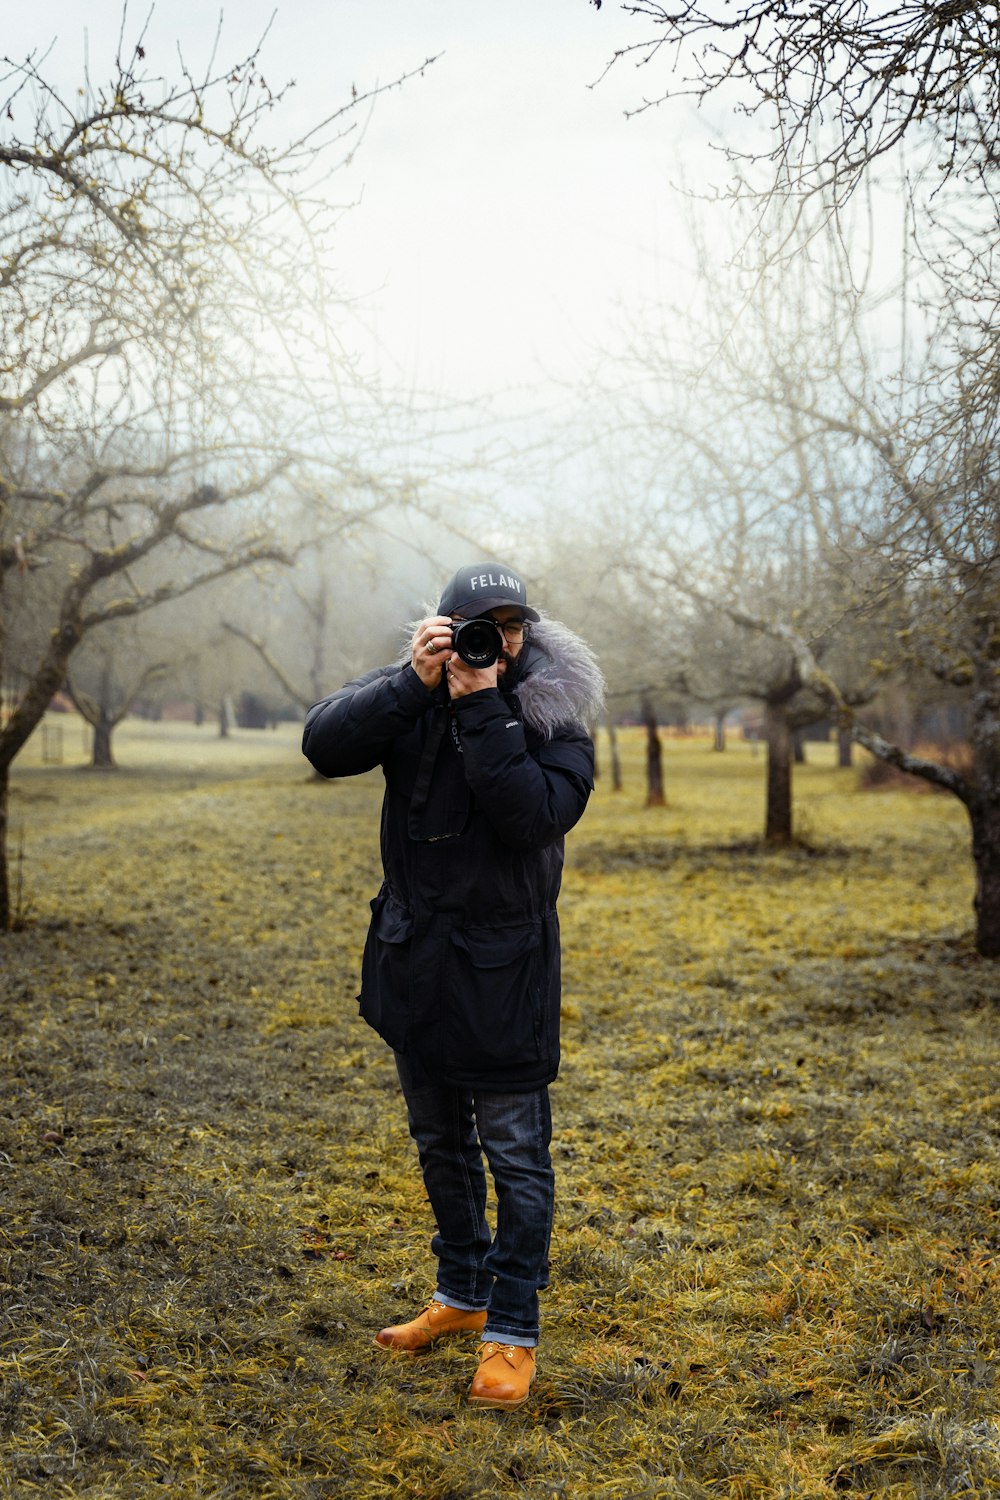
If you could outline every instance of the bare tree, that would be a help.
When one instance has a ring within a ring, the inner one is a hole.
[[[242,641],[291,703],[305,710],[330,691],[331,687],[401,653],[410,635],[405,622],[422,614],[430,604],[429,596],[439,586],[440,562],[420,544],[412,548],[401,514],[369,515],[364,531],[340,535],[306,535],[297,547],[294,567],[270,577],[254,591],[242,589],[221,616],[221,626],[232,638]],[[434,536],[440,544],[447,535],[447,521],[421,503],[413,510],[418,519],[418,532]],[[470,498],[465,507],[466,514],[475,514],[476,502]],[[309,516],[302,516],[299,521],[308,529]],[[486,552],[489,545],[479,542],[477,549]]]
[[[761,160],[771,165],[776,186],[802,193],[821,192],[830,207],[842,204],[869,167],[906,140],[934,144],[934,187],[946,176],[967,177],[996,159],[1000,92],[1000,52],[994,8],[964,0],[872,6],[847,0],[818,4],[808,0],[680,1],[626,0],[621,7],[646,25],[645,35],[615,53],[609,67],[626,57],[654,81],[632,112],[637,113],[676,97],[694,98],[700,105],[716,94],[730,97],[740,115],[761,118],[764,128],[749,145],[746,136],[727,153],[744,164]]]
[[[996,352],[988,340],[970,338],[965,299],[942,304],[924,368],[904,381],[875,350],[880,311],[870,314],[849,279],[827,282],[811,307],[797,303],[790,272],[767,302],[759,289],[737,326],[726,311],[714,361],[678,382],[678,358],[659,366],[662,386],[679,385],[658,430],[662,456],[665,431],[674,472],[683,472],[690,501],[647,518],[647,570],[781,649],[803,688],[819,696],[875,755],[956,795],[969,813],[976,878],[976,946],[984,956],[1000,956],[1000,417],[984,394],[995,379]],[[912,673],[934,677],[952,702],[961,700],[970,729],[972,764],[968,772],[892,743],[858,720],[857,709],[878,682]],[[768,558],[783,559],[786,587],[768,585]],[[817,283],[816,266],[799,261],[796,274]],[[787,587],[791,564],[800,572],[797,587]]]
[[[793,837],[791,768],[795,733],[832,712],[802,675],[797,652],[776,635],[756,638],[747,623],[761,616],[792,621],[821,663],[836,661],[845,701],[860,705],[875,691],[883,637],[891,628],[888,594],[876,603],[865,581],[878,570],[868,555],[867,527],[878,519],[878,496],[869,483],[872,471],[847,438],[821,445],[794,400],[828,382],[839,390],[858,351],[850,322],[816,288],[845,285],[842,262],[819,260],[820,246],[781,277],[707,282],[703,306],[666,309],[644,319],[627,360],[597,393],[591,424],[608,473],[617,555],[634,581],[634,597],[657,603],[659,615],[680,631],[674,654],[674,674],[692,699],[707,706],[753,701],[763,706],[767,751],[765,839],[777,844]]]
[[[90,631],[143,613],[237,571],[286,560],[280,515],[291,494],[326,513],[359,515],[386,496],[369,452],[374,404],[338,341],[337,302],[330,275],[330,238],[337,213],[317,184],[346,150],[356,99],[314,132],[277,149],[268,145],[265,125],[280,100],[265,80],[258,55],[196,75],[182,63],[177,83],[153,75],[141,39],[124,42],[106,87],[62,96],[34,62],[5,61],[0,96],[0,666],[13,639],[28,653],[17,662],[18,698],[0,734],[0,931],[11,921],[5,858],[9,769],[65,677],[72,654]]]
[[[768,844],[786,844],[794,840],[792,753],[800,731],[829,715],[828,704],[803,682],[795,656],[782,642],[756,635],[720,609],[719,599],[687,593],[695,606],[690,615],[690,663],[686,678],[693,697],[702,701],[761,705],[766,750],[764,840]],[[765,598],[788,597],[804,587],[801,577],[791,583],[772,562],[755,589]],[[683,593],[685,585],[670,582],[671,590]]]
[[[743,372],[723,386],[777,454],[774,438],[794,431],[788,450],[810,478],[800,497],[817,543],[855,558],[856,584],[844,607],[856,621],[895,616],[895,644],[886,654],[888,667],[931,674],[950,693],[965,694],[973,765],[968,774],[894,745],[857,722],[839,676],[817,658],[813,627],[782,599],[758,609],[703,576],[696,580],[732,617],[786,646],[806,684],[826,695],[862,742],[882,758],[957,795],[969,813],[976,875],[976,944],[982,954],[1000,957],[1000,707],[996,621],[1000,616],[1000,472],[997,392],[1000,388],[1000,303],[995,252],[1000,121],[1000,59],[995,8],[975,4],[821,5],[760,0],[735,5],[632,0],[624,7],[652,29],[625,52],[646,67],[669,59],[675,69],[667,86],[649,93],[641,108],[684,92],[703,101],[728,89],[737,109],[761,123],[726,151],[742,168],[735,195],[754,194],[742,175],[763,162],[771,168],[757,203],[778,210],[779,235],[757,263],[744,310],[806,244],[815,253],[817,228],[839,219],[854,187],[907,142],[906,261],[920,285],[903,289],[903,316],[923,320],[924,353],[904,337],[894,355],[875,356],[872,318],[863,316],[864,269],[834,286],[809,267],[830,317],[825,347],[812,339],[808,365],[782,317],[754,335],[769,359],[736,355]],[[737,441],[735,457],[701,456],[757,530],[767,513],[759,451]],[[710,371],[735,373],[733,351],[745,342],[730,300],[726,329],[713,348],[725,355]],[[676,427],[705,435],[687,408]],[[731,580],[739,548],[727,547]],[[835,499],[825,474],[837,475]]]
[[[982,955],[1000,958],[1000,566],[1000,463],[996,414],[989,420],[970,420],[968,410],[950,411],[937,399],[921,411],[906,435],[873,404],[836,416],[816,402],[807,409],[819,437],[846,432],[876,457],[887,491],[881,530],[871,539],[891,571],[906,617],[899,634],[901,655],[965,697],[973,762],[968,773],[906,751],[856,723],[855,736],[879,757],[956,795],[966,808],[972,829],[972,850],[976,871],[976,944]],[[811,675],[849,717],[837,681],[816,668]],[[808,652],[799,652],[805,671],[811,670]],[[961,407],[961,392],[951,397]]]
[[[92,661],[84,663],[78,651],[71,671],[66,672],[66,689],[75,707],[93,731],[91,765],[96,769],[112,770],[115,766],[112,741],[114,731],[129,713],[138,698],[153,684],[167,676],[171,663],[165,660],[142,659],[142,654],[120,638],[120,631],[105,632],[102,639],[96,630],[86,640],[93,649]]]

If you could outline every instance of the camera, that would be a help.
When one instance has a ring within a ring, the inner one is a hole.
[[[500,629],[491,618],[475,618],[460,623],[453,628],[453,649],[466,664],[474,668],[485,668],[497,661],[504,649],[504,638]]]

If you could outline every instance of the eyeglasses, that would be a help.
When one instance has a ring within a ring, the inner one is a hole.
[[[505,622],[500,622],[487,615],[479,618],[489,619],[500,630],[509,645],[518,645],[524,642],[530,634],[531,627],[529,622],[525,620],[512,620]]]
[[[512,645],[522,643],[530,634],[530,623],[523,620],[512,620],[504,623],[494,621],[503,634],[506,641]]]

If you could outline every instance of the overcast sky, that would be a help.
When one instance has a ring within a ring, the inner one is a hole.
[[[613,347],[621,334],[624,307],[635,309],[678,286],[685,255],[676,183],[705,179],[704,133],[690,108],[680,103],[627,120],[623,111],[655,83],[624,62],[594,88],[615,48],[638,38],[637,23],[610,0],[599,10],[587,0],[289,0],[241,0],[224,11],[219,59],[236,60],[252,48],[274,15],[261,63],[272,89],[294,78],[294,123],[316,120],[357,91],[388,82],[437,55],[427,71],[376,101],[354,161],[335,176],[331,189],[340,201],[358,204],[342,221],[339,260],[345,288],[358,299],[386,379],[456,395],[581,376],[597,348]],[[73,85],[87,56],[93,83],[108,74],[120,23],[119,0],[46,0],[42,6],[6,6],[0,48],[14,59],[56,41],[45,71]],[[221,15],[211,0],[161,0],[146,30],[147,67],[174,74],[177,41],[196,68],[207,58]],[[125,35],[138,35],[149,6],[132,1]]]

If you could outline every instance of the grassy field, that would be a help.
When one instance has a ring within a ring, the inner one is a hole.
[[[478,1412],[464,1404],[475,1344],[412,1360],[375,1349],[372,1332],[414,1309],[433,1288],[429,1217],[388,1054],[356,1017],[357,972],[369,898],[377,886],[378,777],[325,786],[308,775],[293,728],[217,741],[210,729],[128,723],[118,736],[119,774],[80,770],[79,725],[65,721],[64,766],[44,766],[36,744],[15,775],[14,831],[23,826],[23,929],[0,939],[3,1093],[0,1118],[0,1496],[309,1500],[331,1497],[726,1497],[994,1498],[1000,1493],[998,1197],[1000,967],[977,959],[970,941],[972,884],[965,816],[952,798],[902,792],[862,793],[822,746],[795,772],[800,845],[776,854],[761,850],[763,760],[738,744],[720,756],[698,741],[666,745],[667,809],[644,810],[639,739],[625,735],[626,789],[615,796],[605,780],[570,843],[563,901],[565,1066],[553,1093],[559,1201],[538,1376],[530,1404],[517,1413]]]

